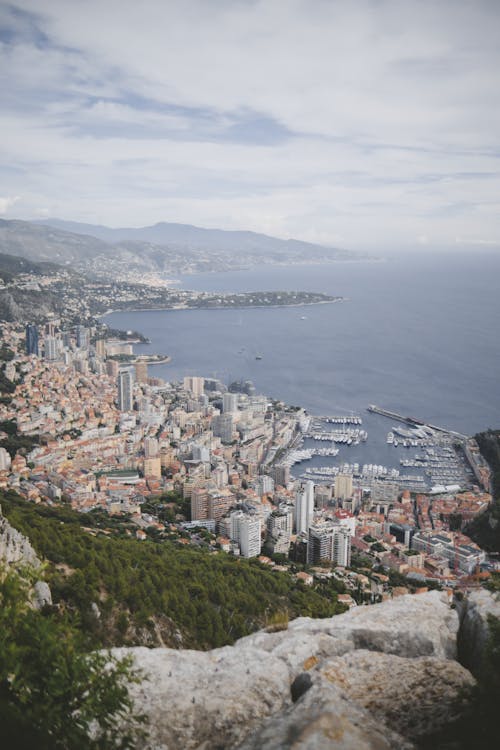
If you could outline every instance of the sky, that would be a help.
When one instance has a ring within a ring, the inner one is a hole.
[[[143,226],[165,220],[228,229],[246,229],[353,249],[389,248],[500,247],[500,2],[494,0],[166,0],[24,0],[0,3],[0,217],[7,219],[58,218],[117,226]]]

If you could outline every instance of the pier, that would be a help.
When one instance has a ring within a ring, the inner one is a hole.
[[[431,424],[410,416],[405,416],[382,408],[375,405],[369,405],[366,409],[370,412],[378,414],[406,424],[415,427],[428,427],[434,430],[457,438],[461,440],[467,440],[468,436],[455,431],[451,430]]]

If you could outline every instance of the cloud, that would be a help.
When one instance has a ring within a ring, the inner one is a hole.
[[[456,236],[500,236],[500,225],[495,196],[499,194],[500,54],[495,31],[500,20],[500,6],[487,2],[361,0],[355,3],[318,0],[229,0],[176,3],[118,1],[24,0],[3,7],[0,58],[4,139],[0,146],[3,182],[23,196],[14,209],[21,216],[33,215],[40,204],[67,218],[139,225],[164,219],[217,226],[248,228],[334,243],[341,236],[348,246],[414,242],[416,237],[427,235],[435,243],[454,243]]]
[[[6,197],[0,197],[0,215],[4,215],[8,213],[9,209],[15,205],[20,199],[20,196],[8,196]]]

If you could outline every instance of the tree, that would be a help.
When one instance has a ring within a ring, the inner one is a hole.
[[[83,747],[99,750],[134,748],[141,730],[142,717],[131,716],[132,705],[128,693],[127,684],[140,678],[132,669],[130,659],[119,660],[104,652],[84,653],[82,638],[62,616],[48,608],[41,612],[31,608],[29,601],[29,575],[2,569],[0,573],[0,724],[2,728],[2,741],[6,747],[33,748],[40,750],[76,750]]]

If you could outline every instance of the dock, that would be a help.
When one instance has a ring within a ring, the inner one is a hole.
[[[455,431],[428,423],[414,417],[402,415],[372,404],[367,407],[368,412],[375,413],[409,425],[413,427],[428,427],[434,430],[457,438],[461,440],[467,440],[468,436]]]

